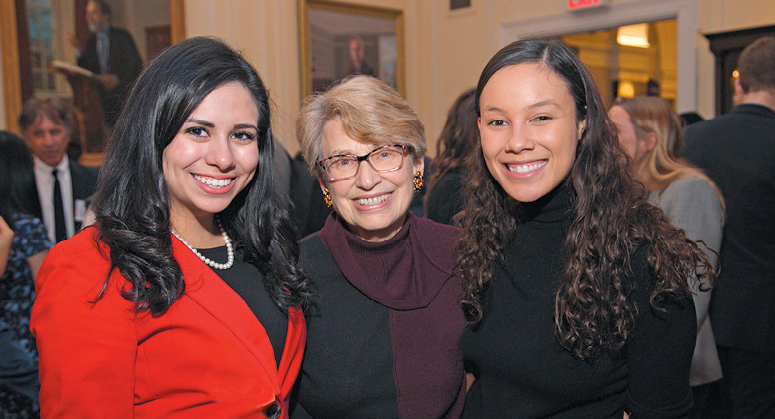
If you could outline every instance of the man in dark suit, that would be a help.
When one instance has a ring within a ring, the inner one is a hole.
[[[19,125],[26,144],[31,149],[34,156],[34,172],[39,201],[39,210],[37,216],[41,217],[51,240],[57,242],[73,236],[79,231],[86,214],[88,204],[87,200],[95,193],[99,169],[82,166],[78,162],[70,160],[66,154],[67,145],[72,131],[73,118],[70,109],[63,103],[55,99],[33,99],[26,101],[19,119]]]
[[[71,37],[71,43],[79,50],[78,57],[78,65],[95,73],[103,86],[101,93],[103,116],[108,126],[112,127],[119,114],[130,87],[142,70],[142,62],[132,37],[126,30],[112,27],[110,23],[111,13],[109,5],[104,0],[88,0],[86,8],[86,20],[92,34],[81,51],[75,39]]]
[[[739,78],[735,82],[735,93],[742,103],[727,114],[688,126],[685,133],[684,157],[704,170],[718,185],[724,196],[727,214],[720,255],[720,274],[712,295],[710,313],[724,376],[721,389],[729,397],[735,418],[775,418],[775,37],[765,37],[757,40],[743,50],[738,61]]]

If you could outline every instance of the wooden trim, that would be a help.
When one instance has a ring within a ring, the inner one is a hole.
[[[186,39],[185,20],[185,0],[170,0],[170,25],[171,41],[173,45]]]
[[[2,44],[2,56],[5,107],[6,113],[6,123],[9,131],[18,132],[17,121],[17,116],[20,114],[22,106],[22,96],[20,80],[19,60],[18,51],[18,39],[16,17],[16,9],[14,0],[0,0],[0,27],[3,31],[0,35]]]

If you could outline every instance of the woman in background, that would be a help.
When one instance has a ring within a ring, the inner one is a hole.
[[[32,153],[21,138],[7,131],[0,131],[0,203],[0,302],[1,306],[0,317],[0,366],[0,417],[30,418],[39,416],[37,403],[39,387],[37,375],[37,356],[36,342],[30,331],[30,316],[35,296],[35,284],[38,271],[52,244],[48,238],[46,230],[40,219],[32,215],[38,198],[35,185]]]
[[[692,405],[689,372],[696,331],[694,311],[688,279],[700,267],[709,267],[707,256],[680,231],[670,225],[663,212],[647,202],[645,192],[627,171],[627,159],[617,142],[593,79],[574,52],[560,41],[529,39],[512,43],[495,54],[481,74],[476,95],[481,144],[472,163],[466,205],[461,220],[464,231],[458,263],[464,281],[463,303],[470,321],[461,341],[467,369],[476,378],[466,397],[464,418],[622,418],[625,414],[645,418],[685,417]],[[714,273],[710,268],[698,273],[698,280],[707,281]]]
[[[479,141],[479,135],[476,111],[474,107],[475,89],[471,88],[462,93],[456,100],[450,109],[444,127],[437,143],[437,154],[433,161],[435,172],[428,178],[428,190],[425,205],[425,217],[437,222],[451,225],[453,217],[463,208],[462,186],[463,182],[462,178],[465,160],[471,157]]]
[[[42,267],[31,325],[40,345],[41,413],[49,417],[182,418],[287,417],[289,396],[300,365],[305,339],[304,308],[311,288],[309,280],[297,270],[298,248],[291,224],[275,190],[269,96],[256,70],[240,54],[216,39],[197,37],[180,42],[161,53],[140,76],[114,129],[101,170],[97,195],[93,204],[96,224],[54,248]]]
[[[701,171],[673,154],[677,144],[682,144],[682,126],[680,117],[665,100],[654,97],[638,97],[628,99],[618,98],[608,114],[618,129],[620,143],[632,160],[631,168],[636,178],[642,182],[650,193],[650,201],[663,209],[671,223],[676,227],[683,230],[690,239],[701,242],[711,263],[715,266],[722,239],[724,219],[724,205],[722,196],[715,184]],[[709,384],[717,381],[723,376],[708,313],[711,295],[710,289],[693,281],[692,285],[698,330],[690,375],[690,381],[695,399],[694,418],[708,417],[702,408],[708,403]]]
[[[425,147],[424,126],[406,101],[391,88],[374,77],[355,76],[323,93],[309,98],[299,115],[296,129],[305,161],[318,180],[326,202],[334,208],[321,231],[301,241],[301,258],[304,269],[314,279],[319,294],[308,310],[308,340],[298,386],[298,402],[292,418],[459,418],[465,397],[464,372],[458,341],[465,323],[458,301],[461,292],[460,279],[453,274],[453,251],[460,230],[414,216],[409,210],[412,198],[422,186]]]

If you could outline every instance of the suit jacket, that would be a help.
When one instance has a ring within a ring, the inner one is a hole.
[[[107,74],[115,74],[119,80],[118,86],[111,91],[101,91],[102,105],[105,120],[112,126],[119,114],[124,101],[128,95],[131,86],[142,70],[142,61],[132,38],[126,30],[112,27],[108,28],[109,50],[109,56]],[[78,65],[91,71],[96,74],[102,74],[97,53],[97,34],[92,34],[88,40],[81,54],[78,58]]]
[[[687,127],[683,155],[691,162],[704,170],[718,185],[724,196],[727,214],[720,255],[720,274],[712,295],[710,313],[717,345],[759,352],[775,350],[775,236],[775,110],[756,104],[743,104],[736,107],[729,113],[710,120],[693,124]]]
[[[173,254],[181,267],[186,285],[186,292],[166,313],[158,317],[135,314],[132,302],[122,298],[121,291],[129,286],[118,271],[114,272],[102,299],[95,301],[111,264],[100,252],[110,253],[104,242],[99,250],[95,242],[97,229],[89,228],[69,240],[56,245],[45,260],[38,276],[37,295],[31,318],[31,329],[36,336],[40,358],[41,410],[42,417],[117,418],[217,418],[262,417],[261,412],[276,404],[282,407],[282,417],[287,417],[289,395],[299,370],[306,336],[306,327],[301,310],[291,310],[285,348],[278,368],[267,333],[245,302],[221,279],[183,244],[173,236]]]
[[[99,169],[85,166],[71,159],[69,159],[69,166],[71,177],[71,186],[73,199],[74,231],[77,233],[81,228],[84,215],[75,209],[83,206],[82,211],[88,206],[90,199],[96,191]],[[37,200],[34,204],[36,205],[34,216],[42,219],[42,213],[40,199],[36,188],[36,192],[35,196]]]
[[[674,181],[662,189],[651,191],[650,198],[652,202],[662,208],[672,225],[685,231],[688,238],[695,241],[703,241],[700,245],[705,251],[713,266],[717,266],[717,255],[721,245],[724,216],[723,207],[716,191],[710,183],[698,177],[690,177]],[[698,386],[719,380],[723,376],[710,318],[708,314],[712,291],[700,291],[696,278],[692,278],[691,284],[695,292],[693,297],[697,319],[698,330],[690,374],[690,386]]]

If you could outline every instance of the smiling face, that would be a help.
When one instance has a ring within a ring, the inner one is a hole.
[[[533,63],[523,63],[502,68],[492,75],[482,90],[479,102],[481,115],[479,122],[482,150],[488,170],[509,196],[520,202],[532,202],[546,195],[567,178],[573,165],[577,146],[584,124],[576,121],[575,104],[565,81],[544,65]]]
[[[416,163],[406,154],[401,169],[391,172],[379,173],[366,161],[361,162],[357,174],[352,179],[333,181],[326,178],[321,184],[321,188],[328,188],[332,199],[334,209],[342,218],[352,232],[362,239],[370,241],[382,241],[393,237],[402,227],[413,196],[413,176],[415,172],[423,172],[424,163],[421,158]],[[323,129],[322,148],[323,158],[339,155],[351,155],[362,156],[376,149],[379,145],[358,142],[345,134],[339,117],[326,122]]]
[[[257,140],[257,126],[259,112],[251,93],[241,83],[231,82],[218,87],[205,97],[184,123],[179,131],[163,152],[163,171],[168,190],[173,228],[189,222],[198,222],[208,225],[214,215],[226,209],[236,195],[242,191],[254,176],[258,164],[259,152]]]

